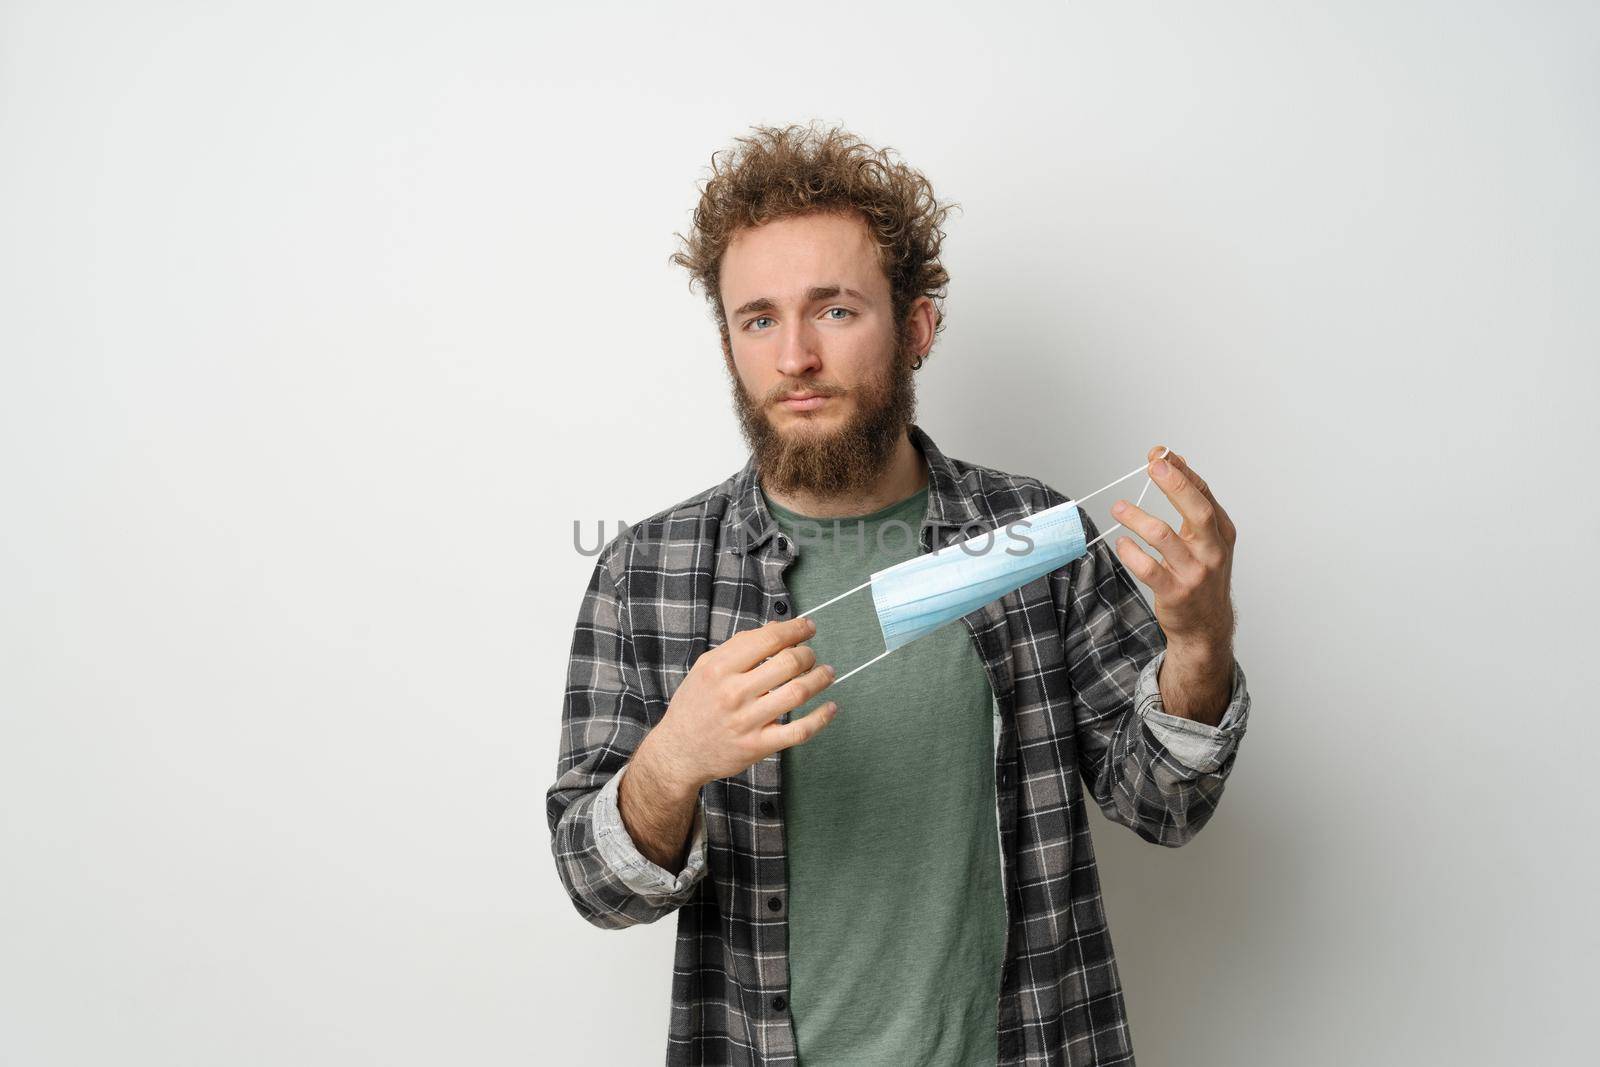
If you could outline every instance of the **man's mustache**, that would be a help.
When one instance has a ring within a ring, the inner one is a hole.
[[[770,393],[766,402],[769,406],[787,399],[803,396],[817,396],[830,397],[841,395],[844,390],[826,386],[817,385],[813,386],[786,388],[780,386]]]

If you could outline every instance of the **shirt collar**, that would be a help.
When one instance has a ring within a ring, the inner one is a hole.
[[[924,458],[928,469],[928,507],[924,522],[931,527],[958,528],[982,521],[982,515],[953,463],[916,423],[908,426],[909,437]],[[729,543],[738,551],[747,552],[758,547],[776,532],[777,528],[761,489],[755,457],[753,453],[740,472],[734,476],[732,490],[731,523],[734,531]]]

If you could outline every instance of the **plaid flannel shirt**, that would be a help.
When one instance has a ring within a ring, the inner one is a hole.
[[[594,926],[616,930],[678,912],[667,1064],[798,1064],[793,1021],[787,1010],[787,886],[779,753],[701,789],[686,868],[674,874],[638,853],[619,818],[616,787],[629,759],[699,655],[739,632],[790,615],[784,572],[797,553],[765,507],[753,458],[729,480],[620,532],[603,546],[584,594],[571,647],[556,778],[546,797],[557,873],[579,913]],[[1250,710],[1242,668],[1235,662],[1228,708],[1217,727],[1166,714],[1156,682],[1166,640],[1146,600],[1105,540],[1080,558],[964,617],[994,692],[996,809],[1008,927],[999,991],[996,1055],[998,1064],[1133,1064],[1133,1052],[1083,798],[1084,787],[1107,817],[1154,843],[1175,847],[1189,841],[1215,812]],[[920,426],[909,428],[929,467],[929,503],[921,537],[925,553],[1069,499],[1040,481],[945,457]],[[1079,509],[1088,539],[1096,537],[1095,524]]]

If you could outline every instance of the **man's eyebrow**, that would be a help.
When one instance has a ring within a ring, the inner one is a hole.
[[[842,294],[850,296],[864,303],[870,303],[869,299],[863,294],[851,288],[834,285],[813,287],[806,291],[806,302],[830,299]],[[776,310],[776,304],[769,297],[760,297],[747,302],[735,310],[734,318],[759,311]]]

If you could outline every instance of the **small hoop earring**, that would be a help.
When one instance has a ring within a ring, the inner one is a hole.
[[[925,358],[924,356],[918,356],[912,364],[914,370],[917,370],[921,368],[924,362]]]

